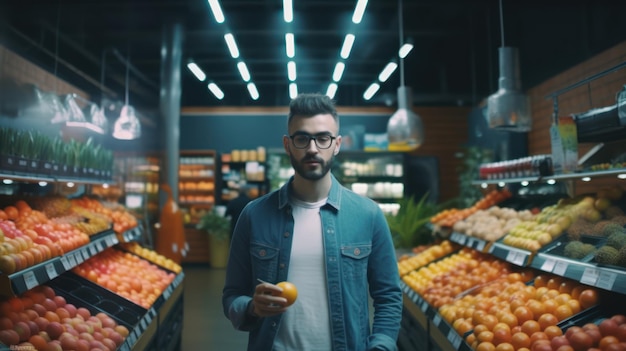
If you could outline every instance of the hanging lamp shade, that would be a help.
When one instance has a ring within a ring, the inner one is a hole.
[[[499,84],[499,88],[497,92],[489,96],[487,104],[487,120],[490,128],[499,129],[515,132],[527,132],[531,130],[532,124],[529,102],[527,96],[521,92],[521,86],[518,53],[517,48],[509,47],[499,47],[499,65],[500,71]]]
[[[115,121],[113,135],[114,138],[122,140],[131,140],[139,138],[141,135],[141,129],[139,120],[135,114],[135,109],[131,106],[125,104],[122,108],[119,118]]]
[[[390,117],[387,127],[388,143],[388,149],[391,151],[411,151],[420,147],[424,140],[424,130],[422,120],[411,108],[412,104],[411,87],[401,86],[398,89],[398,108],[394,114]]]

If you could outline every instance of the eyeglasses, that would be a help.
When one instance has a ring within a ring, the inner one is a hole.
[[[331,147],[333,141],[336,137],[329,135],[325,134],[314,136],[306,134],[295,134],[290,136],[289,136],[294,146],[299,149],[303,149],[307,148],[310,144],[311,140],[315,140],[315,145],[320,149],[327,149]]]

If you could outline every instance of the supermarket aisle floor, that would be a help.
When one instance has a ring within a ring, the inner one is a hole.
[[[184,316],[181,351],[213,350],[236,351],[246,349],[247,341],[247,333],[236,331],[222,313],[221,292],[225,276],[225,269],[212,269],[207,266],[195,265],[185,265],[183,269],[185,274],[184,299]]]

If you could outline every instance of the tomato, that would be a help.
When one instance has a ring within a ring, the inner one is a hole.
[[[283,291],[277,296],[284,297],[287,301],[287,306],[289,306],[293,304],[296,300],[298,294],[296,286],[292,283],[284,281],[285,282],[280,282],[276,285],[280,287]]]
[[[581,329],[580,331],[575,332],[571,333],[568,339],[571,345],[575,351],[585,351],[593,346],[593,341],[591,337]]]
[[[614,320],[610,319],[605,319],[600,322],[599,326],[600,332],[601,333],[603,337],[610,336],[615,336],[617,333],[619,325]]]

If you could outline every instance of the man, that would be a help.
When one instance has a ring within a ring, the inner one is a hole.
[[[296,173],[282,188],[250,202],[244,209],[234,230],[222,299],[225,314],[237,329],[249,332],[248,350],[261,351],[397,350],[396,341],[401,321],[402,299],[395,253],[389,229],[382,212],[376,203],[341,186],[330,171],[334,158],[341,146],[338,116],[331,98],[318,94],[301,94],[291,102],[288,123],[288,135],[283,137],[284,148]],[[288,307],[285,299],[274,295],[282,290],[274,284],[282,281],[292,282],[298,288],[298,299]],[[368,297],[372,300],[374,310],[371,328]]]

